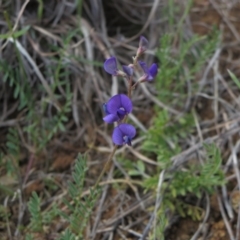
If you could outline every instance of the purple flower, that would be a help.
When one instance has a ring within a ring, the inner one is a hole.
[[[141,36],[140,39],[139,43],[139,47],[137,51],[137,56],[141,55],[143,53],[147,50],[149,43],[147,39],[145,37]]]
[[[112,75],[115,75],[116,76],[118,71],[117,66],[117,62],[115,57],[111,57],[107,59],[104,63],[104,70],[108,73]]]
[[[115,128],[114,129],[112,136],[112,141],[113,139],[114,144],[118,145],[129,144],[127,145],[131,146],[131,142],[132,138],[136,135],[136,130],[133,125],[122,123],[124,124],[121,124]]]
[[[132,111],[132,104],[131,100],[125,95],[123,94],[119,94],[114,96],[108,101],[108,102],[103,105],[104,111],[106,114],[106,116],[102,119],[106,122],[109,123],[113,123],[113,122],[122,120],[124,117]]]
[[[133,74],[133,68],[129,66],[123,65],[122,67],[124,72],[129,76],[132,76]]]
[[[158,67],[156,63],[153,63],[150,68],[148,68],[146,63],[141,61],[139,61],[139,63],[145,74],[142,78],[141,80],[144,81],[152,81],[157,74],[158,70]]]
[[[122,71],[118,70],[117,66],[117,62],[115,57],[111,57],[107,59],[104,63],[104,70],[108,73],[115,76],[119,76],[126,77],[126,73]]]

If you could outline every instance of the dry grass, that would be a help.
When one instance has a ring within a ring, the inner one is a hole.
[[[61,200],[67,193],[67,181],[71,178],[70,170],[78,152],[88,154],[88,170],[84,195],[89,193],[89,187],[93,186],[113,146],[108,127],[102,123],[101,105],[111,96],[119,92],[125,92],[127,83],[105,74],[102,69],[103,60],[115,55],[121,64],[129,63],[137,50],[139,36],[143,34],[149,39],[150,49],[145,57],[148,62],[153,61],[156,48],[162,35],[168,31],[168,17],[160,15],[168,1],[132,1],[128,0],[118,1],[84,1],[82,7],[72,0],[44,2],[42,13],[38,1],[0,1],[0,14],[1,34],[9,33],[9,37],[0,40],[0,57],[18,74],[21,81],[27,84],[32,92],[32,97],[35,103],[34,113],[42,118],[52,119],[58,110],[62,110],[68,98],[64,84],[52,87],[56,81],[69,81],[72,95],[68,120],[65,124],[65,131],[56,133],[41,150],[23,129],[32,123],[25,108],[19,109],[20,100],[14,98],[13,88],[1,80],[0,84],[0,147],[6,160],[10,157],[17,170],[17,178],[13,179],[7,175],[5,167],[0,166],[0,183],[18,194],[10,198],[4,194],[0,193],[1,205],[8,210],[10,216],[7,222],[0,217],[0,239],[22,239],[28,230],[29,218],[26,204],[32,191],[37,191],[43,198],[42,207],[46,212],[53,203],[60,204]],[[193,224],[182,220],[175,221],[171,219],[166,239],[199,239],[201,233],[204,239],[239,239],[240,226],[239,201],[240,182],[239,163],[238,159],[239,155],[240,106],[239,89],[231,79],[227,71],[229,68],[239,79],[240,33],[239,15],[240,5],[237,1],[213,0],[195,1],[193,7],[183,23],[183,35],[189,36],[195,33],[202,35],[209,33],[215,25],[222,30],[221,43],[207,63],[203,72],[199,73],[195,80],[199,85],[197,93],[188,92],[185,107],[181,109],[160,102],[153,85],[145,85],[135,89],[132,100],[136,105],[131,120],[142,132],[146,132],[154,115],[153,104],[168,111],[176,119],[185,112],[193,109],[195,113],[196,134],[192,134],[188,139],[183,139],[182,153],[172,158],[173,168],[180,167],[197,155],[201,160],[203,143],[215,142],[221,150],[224,161],[223,168],[228,180],[227,185],[218,190],[211,199],[207,194],[204,198],[205,216],[202,223],[195,224],[191,230],[182,228],[184,224]],[[140,179],[133,180],[119,162],[117,157],[120,153],[132,160],[141,159],[153,173],[157,160],[144,155],[140,148],[144,138],[139,135],[133,142],[133,149],[125,147],[118,149],[106,179],[100,183],[103,187],[98,203],[86,229],[85,239],[145,239],[153,225],[156,212],[161,203],[160,190],[164,172],[160,174],[157,198],[152,194],[144,194]],[[20,154],[17,159],[7,155],[7,134],[10,127],[16,129],[20,139]],[[57,218],[45,233],[36,235],[34,239],[56,239],[67,223]],[[29,30],[14,42],[10,35],[26,26],[30,26]],[[58,187],[51,190],[45,179],[51,179]],[[41,119],[36,127],[41,132],[45,124]],[[176,2],[179,8],[184,9],[187,1]],[[6,75],[2,66],[0,74],[1,79]],[[178,38],[176,42],[174,51],[178,51]],[[27,230],[21,231],[21,226],[26,226]],[[61,75],[65,70],[69,74]],[[116,172],[121,173],[117,178]]]

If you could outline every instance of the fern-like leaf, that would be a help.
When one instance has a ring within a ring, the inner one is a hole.
[[[28,203],[28,208],[30,212],[31,216],[31,222],[32,230],[35,231],[42,231],[42,220],[41,209],[40,207],[41,201],[36,192],[33,192],[31,197]]]

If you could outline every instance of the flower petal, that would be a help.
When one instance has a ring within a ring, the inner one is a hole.
[[[111,57],[107,59],[104,63],[104,70],[108,73],[112,75],[116,75],[117,73],[117,62],[115,57]]]
[[[107,109],[109,113],[111,113],[115,114],[120,107],[122,107],[121,99],[120,94],[116,94],[118,95],[114,95],[112,98],[111,97],[107,103]]]
[[[103,119],[105,122],[109,123],[113,123],[119,120],[119,117],[115,114],[110,114],[106,115]]]
[[[125,116],[127,113],[125,110],[121,109],[120,108],[117,112],[117,116],[119,117],[119,120],[122,120]]]
[[[129,67],[130,66],[123,65],[122,67],[124,72],[129,76],[132,76],[133,74],[133,68]]]
[[[149,69],[149,73],[152,77],[153,78],[157,75],[158,69],[158,65],[155,63],[153,63]]]
[[[131,141],[133,139],[129,138],[131,137],[125,136],[123,138],[125,144],[128,144],[126,145],[132,146]]]
[[[142,49],[142,52],[146,51],[148,47],[149,43],[147,39],[143,36],[140,36],[139,47],[140,48]]]
[[[122,124],[121,124],[118,126],[121,131],[123,136],[127,136],[131,138],[131,139],[136,135],[136,131],[135,127],[130,124],[126,124],[124,123]]]
[[[149,73],[149,71],[146,63],[142,61],[138,61],[139,65],[140,65],[144,72],[144,73],[148,75]]]
[[[111,114],[108,112],[107,105],[105,102],[102,106],[103,110],[105,114]]]
[[[123,145],[123,135],[119,127],[119,126],[115,128],[114,129],[112,136],[112,141],[113,139],[114,144],[119,145]]]
[[[130,113],[132,110],[132,103],[130,99],[126,95],[122,94],[118,94],[114,96],[107,102],[107,110],[110,114],[111,113],[115,114],[120,108],[124,108],[127,113]]]
[[[120,96],[121,101],[121,105],[125,110],[128,114],[129,113],[132,111],[132,106],[133,108],[132,104],[132,100],[131,102],[130,98],[123,94],[119,94]]]

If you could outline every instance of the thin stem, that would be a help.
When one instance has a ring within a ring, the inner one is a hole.
[[[140,82],[138,80],[133,86],[132,84],[131,90],[134,90],[136,87]]]
[[[140,56],[141,55],[135,55],[137,56],[133,57],[133,64],[135,68],[137,65],[138,60]]]
[[[128,82],[129,86],[128,84],[128,96],[131,100],[132,86],[132,77],[133,76],[129,77]]]
[[[113,150],[109,156],[108,160],[107,161],[104,166],[104,167],[97,180],[94,186],[94,188],[96,188],[101,180],[103,176],[108,169],[110,163],[117,149],[117,145],[115,145]]]

